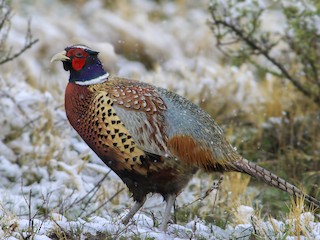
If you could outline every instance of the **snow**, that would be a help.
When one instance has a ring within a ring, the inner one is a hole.
[[[60,64],[49,65],[51,56],[71,44],[82,43],[100,51],[100,56],[107,69],[112,73],[125,77],[134,77],[153,84],[174,90],[180,94],[188,96],[198,103],[213,95],[224,97],[223,88],[234,87],[234,94],[227,97],[234,102],[240,103],[244,108],[264,99],[249,67],[222,66],[217,60],[220,56],[215,48],[210,30],[205,23],[209,16],[207,12],[207,1],[187,1],[186,5],[176,2],[136,0],[107,7],[105,1],[99,0],[77,2],[72,4],[65,1],[34,0],[34,1],[13,1],[14,14],[8,43],[15,49],[23,46],[26,26],[28,17],[32,16],[32,34],[41,40],[18,59],[0,67],[0,227],[0,239],[20,239],[31,234],[34,239],[49,239],[55,231],[80,232],[80,239],[86,239],[87,234],[95,235],[103,233],[107,236],[130,238],[179,239],[249,239],[254,230],[252,219],[256,217],[254,209],[249,206],[239,205],[234,214],[243,222],[236,224],[229,223],[224,229],[195,217],[194,219],[186,219],[186,223],[170,224],[166,233],[161,232],[158,228],[164,208],[164,204],[161,197],[155,195],[148,200],[142,210],[138,212],[127,227],[122,224],[121,219],[133,204],[130,194],[116,174],[110,171],[79,137],[67,121],[63,106],[63,95],[68,76]],[[272,219],[264,221],[260,220],[259,227],[267,233],[281,238],[285,229],[284,224],[294,224],[294,220],[280,221]],[[204,183],[210,186],[210,181],[195,177],[189,185],[201,189],[196,193],[186,189],[177,200],[179,206],[189,203],[198,198]],[[320,238],[320,224],[316,222],[311,213],[304,213],[299,220],[307,229],[309,238]],[[199,212],[212,211],[212,198],[204,203]],[[143,61],[127,57],[132,51],[147,57]],[[154,69],[149,69],[144,61],[152,63]],[[132,42],[136,46],[134,50],[128,48]],[[275,118],[269,122],[282,124]],[[242,4],[250,4],[250,0]],[[195,97],[201,95],[201,100]]]

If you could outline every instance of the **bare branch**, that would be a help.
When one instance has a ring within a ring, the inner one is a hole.
[[[305,76],[312,79],[308,79],[308,83],[304,83],[298,76],[289,72],[284,63],[275,57],[273,57],[270,53],[273,48],[278,45],[279,41],[271,41],[268,33],[257,33],[260,24],[259,19],[265,9],[258,9],[256,13],[253,12],[251,17],[249,27],[245,24],[241,24],[241,15],[233,18],[224,6],[221,16],[217,15],[217,5],[213,5],[209,8],[211,16],[213,22],[210,23],[210,26],[217,39],[217,45],[218,49],[227,54],[232,53],[226,49],[225,45],[236,43],[244,44],[241,49],[237,51],[238,56],[244,57],[245,61],[251,62],[257,67],[277,76],[283,77],[287,79],[301,92],[307,97],[312,99],[316,104],[320,105],[320,95],[309,86],[313,79],[318,83],[312,86],[317,86],[319,85],[317,65],[317,61],[308,58],[305,51],[302,53],[299,59],[301,62]],[[265,68],[251,59],[255,55],[259,55],[263,56],[275,67],[279,70],[280,74],[276,73],[276,72]],[[299,55],[299,52],[293,51],[294,53]],[[306,57],[302,59],[301,57]]]
[[[67,211],[73,207],[75,205],[79,204],[83,201],[92,193],[93,193],[89,198],[85,204],[86,205],[82,208],[84,209],[88,206],[92,199],[100,188],[103,182],[107,177],[110,174],[111,170],[109,170],[95,185],[91,190],[82,197],[80,199],[76,199],[64,210]],[[83,212],[81,212],[79,217],[81,216]]]
[[[17,58],[26,51],[30,48],[36,43],[38,42],[38,39],[34,39],[32,34],[31,31],[31,21],[29,20],[28,22],[27,29],[24,46],[18,51],[12,54],[12,47],[5,47],[6,45],[6,41],[7,41],[10,30],[11,11],[11,7],[6,0],[2,0],[0,3],[0,14],[3,16],[0,16],[0,52],[2,56],[0,58],[0,65],[4,64]]]
[[[180,207],[177,207],[176,210],[187,207],[197,202],[202,201],[209,196],[211,192],[215,190],[218,191],[219,191],[223,180],[223,175],[221,175],[218,180],[215,180],[212,184],[212,186],[208,189],[206,191],[203,196],[200,197],[191,202],[185,204]],[[215,194],[214,199],[214,205],[216,204],[217,198],[217,194]]]
[[[10,19],[11,9],[12,8],[9,8],[5,10],[5,8],[3,4],[4,4],[2,0],[2,4],[1,2],[0,7],[5,12],[0,22],[0,30],[3,29],[4,26],[6,22]]]
[[[21,50],[12,55],[7,56],[6,58],[0,61],[0,65],[1,65],[10,61],[15,60],[13,59],[17,58],[27,50],[33,46],[33,45],[39,41],[39,39],[35,39],[30,41],[26,41],[26,42],[24,47],[20,49]],[[28,34],[27,35],[28,37]]]
[[[88,218],[89,217],[104,206],[108,203],[112,201],[115,197],[121,193],[125,188],[122,188],[120,189],[112,196],[99,206],[95,209],[86,215],[85,218]]]

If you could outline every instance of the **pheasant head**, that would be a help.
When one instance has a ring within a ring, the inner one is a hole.
[[[58,53],[52,57],[51,62],[56,61],[63,61],[63,66],[65,70],[70,72],[69,82],[73,82],[79,85],[89,85],[104,82],[107,78],[109,74],[104,69],[98,57],[99,52],[92,50],[88,47],[84,45],[75,45],[68,47],[63,51]]]

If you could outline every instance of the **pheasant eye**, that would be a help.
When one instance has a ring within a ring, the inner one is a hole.
[[[76,51],[75,54],[76,57],[83,57],[82,51]]]

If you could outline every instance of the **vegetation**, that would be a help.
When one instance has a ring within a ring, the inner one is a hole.
[[[31,22],[29,19],[28,24],[26,31],[26,34],[24,46],[19,50],[17,50],[13,51],[11,46],[8,46],[7,42],[7,38],[10,31],[11,19],[12,15],[13,16],[11,7],[8,0],[0,0],[0,65],[4,64],[17,58],[22,54],[28,49],[32,47],[34,44],[38,42],[38,39],[34,39],[32,35],[31,30],[30,24]]]
[[[106,10],[110,7],[112,11],[99,15],[99,24],[91,17],[87,18],[86,1],[57,1],[51,7],[52,13],[60,2],[70,12],[63,20],[73,26],[82,26],[85,31],[81,36],[81,28],[77,29],[80,38],[90,35],[94,39],[93,48],[103,38],[114,46],[119,64],[140,66],[137,77],[172,89],[194,101],[211,114],[224,130],[228,139],[242,155],[306,190],[310,194],[319,198],[320,167],[319,158],[320,141],[319,84],[319,31],[316,24],[320,6],[316,0],[298,6],[298,1],[283,2],[270,1],[270,5],[261,6],[259,1],[212,0],[209,10],[209,26],[213,33],[200,41],[189,38],[195,31],[184,18],[188,9],[184,1],[155,1],[156,7],[148,6],[149,12],[137,11],[130,1],[104,1]],[[134,239],[146,239],[145,235],[136,234],[139,223],[133,222],[126,227],[115,224],[115,230],[110,233],[106,230],[94,236],[84,230],[83,224],[90,222],[94,216],[109,217],[115,222],[118,216],[131,206],[126,188],[119,180],[112,177],[99,165],[95,165],[91,154],[81,148],[76,148],[77,136],[71,131],[63,112],[63,96],[65,75],[60,66],[55,70],[32,74],[25,79],[0,77],[0,108],[1,140],[14,154],[10,163],[13,170],[19,166],[19,174],[11,174],[1,169],[1,179],[8,180],[1,183],[9,189],[21,185],[21,194],[15,198],[24,197],[25,213],[18,216],[6,199],[0,199],[1,218],[0,225],[5,237],[14,236],[23,239],[33,239],[48,222],[52,222],[52,229],[46,233],[53,239],[115,239],[126,239],[122,236],[128,234]],[[224,229],[229,225],[235,226],[241,223],[251,223],[247,234],[259,238],[274,238],[264,229],[267,219],[273,232],[282,234],[273,237],[280,239],[290,235],[302,235],[307,237],[311,230],[304,227],[315,220],[307,211],[302,199],[287,206],[290,201],[288,194],[254,181],[244,174],[234,173],[224,174],[222,182],[219,175],[199,172],[178,199],[176,204],[175,219],[181,225],[192,222],[195,227],[184,234],[190,238],[200,238],[195,232],[205,226],[215,232],[215,225]],[[6,68],[13,59],[21,60],[20,55],[38,41],[31,36],[30,23],[26,31],[25,45],[21,49],[11,48],[11,43],[7,41],[12,13],[10,1],[0,0],[0,63]],[[60,42],[58,49],[76,35],[74,29],[60,25],[58,33],[45,34],[54,25],[43,18],[46,28],[44,32],[37,32],[37,36],[41,36],[40,49],[30,59],[42,59],[40,68],[45,69],[55,46],[51,42]],[[49,182],[54,182],[60,179],[65,192],[55,189],[43,195],[37,189]],[[151,218],[155,228],[161,219],[160,207],[156,210],[148,208],[142,209],[142,215]],[[280,30],[266,28],[266,19],[272,19],[272,14],[283,19]],[[206,59],[214,55],[211,47],[213,40],[222,54],[217,65],[211,66],[217,59]],[[125,20],[118,25],[112,20],[112,29],[104,18],[117,13]],[[240,210],[242,205],[253,206],[253,217],[244,218]],[[21,88],[25,95],[34,95],[26,104],[15,99]],[[169,51],[179,47],[178,65],[167,60],[176,56]],[[160,33],[159,42],[148,35],[151,28],[158,30],[152,34]],[[171,13],[173,5],[166,5],[166,13],[161,7],[168,2],[176,5],[177,13]],[[254,73],[256,81],[244,79],[246,72]],[[256,86],[241,84],[240,80],[255,82]],[[84,181],[91,186],[80,193]],[[228,83],[220,85],[215,82],[218,77]],[[249,102],[255,91],[262,95]],[[100,32],[100,23],[111,31]],[[234,96],[241,91],[245,96],[239,100]],[[274,217],[284,222],[281,229]],[[95,39],[94,30],[97,26],[99,38]],[[5,115],[16,116],[16,119],[5,119]],[[20,223],[22,218],[27,220],[24,228]],[[64,225],[56,216],[66,218]],[[168,48],[157,45],[166,41]],[[172,19],[179,23],[175,29]],[[200,4],[190,0],[191,6]],[[20,65],[25,75],[25,64]],[[150,20],[147,29],[145,18]],[[102,58],[105,51],[99,51]],[[135,31],[127,31],[131,26]],[[194,12],[191,18],[199,15]],[[41,13],[41,8],[37,9],[37,13]],[[150,232],[155,232],[151,225]],[[142,15],[134,17],[137,12]],[[174,14],[180,15],[176,20]],[[76,222],[80,218],[84,221]]]
[[[252,64],[260,74],[270,73],[281,79],[286,79],[290,81],[298,91],[302,93],[320,106],[320,44],[319,39],[320,35],[319,20],[320,6],[307,1],[270,1],[266,6],[264,2],[255,0],[246,2],[230,0],[224,1],[217,1],[212,1],[209,9],[211,14],[212,21],[210,25],[217,42],[217,47],[225,54],[230,57],[232,63],[239,65],[246,63]],[[282,15],[284,23],[279,23],[281,29],[275,30],[263,30],[262,19],[266,14],[271,13]]]
[[[320,64],[319,20],[320,6],[314,1],[270,1],[265,4],[260,1],[239,1],[229,0],[223,1],[215,0],[210,3],[209,11],[211,15],[209,25],[216,40],[216,46],[223,54],[222,61],[226,64],[232,64],[238,66],[249,65],[255,72],[265,100],[252,106],[250,110],[244,113],[239,105],[233,106],[229,104],[233,116],[220,114],[219,118],[228,133],[234,137],[233,143],[244,156],[253,161],[259,161],[259,165],[271,170],[286,179],[301,187],[303,186],[308,193],[319,198],[320,164],[319,158],[320,140],[320,111]],[[267,192],[262,195],[264,213],[272,212],[275,216],[279,211],[289,209],[284,203],[288,196],[274,189],[266,188]],[[268,29],[266,17],[280,19],[279,29]],[[270,87],[270,79],[274,80]]]

